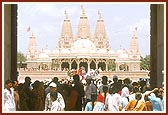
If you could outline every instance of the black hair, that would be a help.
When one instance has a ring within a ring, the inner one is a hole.
[[[75,82],[79,82],[80,79],[78,74],[74,74],[76,75],[73,75],[73,78]]]
[[[133,93],[139,92],[140,91],[138,87],[139,86],[134,86],[133,89]]]
[[[58,82],[58,77],[54,77],[53,80],[53,82]]]
[[[114,75],[113,77],[113,81],[116,82],[118,81],[118,76]]]
[[[135,95],[135,99],[140,100],[141,100],[142,96],[143,95],[139,92],[138,91]]]
[[[91,96],[92,107],[92,111],[94,107],[94,103],[97,99],[97,94],[96,93],[92,93]]]
[[[52,96],[54,100],[53,101],[57,100],[58,94],[58,92],[52,92],[51,91],[50,96]]]
[[[31,81],[31,78],[28,76],[25,77],[25,82],[30,81]]]
[[[5,83],[6,85],[10,83],[13,83],[12,80],[6,80]]]
[[[106,85],[108,80],[108,77],[106,76],[102,76],[102,81],[103,85]]]

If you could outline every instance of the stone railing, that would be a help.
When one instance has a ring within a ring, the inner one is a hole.
[[[19,76],[18,78],[19,82],[24,82],[24,78],[27,76],[31,77],[32,81],[38,80],[43,81],[47,79],[52,79],[54,77],[58,77],[60,79],[70,78],[69,77],[67,74],[67,71],[48,71],[50,70],[46,71],[21,71],[23,70],[19,71]],[[149,78],[148,76],[148,72],[144,71],[134,71],[130,72],[126,71],[113,72],[107,71],[109,72],[103,71],[101,71],[99,76],[101,77],[102,76],[108,76],[108,78],[112,80],[113,76],[116,75],[120,78],[118,79],[122,79],[122,80],[128,77],[133,81],[137,81],[141,78]]]

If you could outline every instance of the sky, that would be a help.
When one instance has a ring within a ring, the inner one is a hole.
[[[107,35],[109,39],[110,45],[113,51],[116,52],[121,48],[126,48],[124,49],[129,50],[130,46],[130,41],[133,35],[133,31],[137,26],[137,33],[139,45],[140,52],[142,57],[145,57],[146,55],[150,55],[150,3],[126,3],[104,2],[106,3],[101,2],[87,3],[88,2],[70,3],[66,2],[62,3],[55,2],[49,3],[25,3],[18,3],[18,52],[26,54],[28,48],[29,42],[29,37],[31,36],[31,32],[33,32],[37,42],[38,48],[40,51],[48,45],[48,50],[53,51],[58,44],[58,39],[61,33],[63,21],[65,18],[65,9],[71,22],[72,29],[73,35],[77,35],[77,27],[79,22],[79,18],[81,15],[81,4],[84,7],[86,15],[88,18],[90,27],[91,35],[93,36],[95,31],[96,23],[98,16],[98,9],[101,12],[106,28]],[[30,32],[26,32],[28,27],[30,27]]]

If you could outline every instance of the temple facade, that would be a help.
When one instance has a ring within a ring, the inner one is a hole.
[[[128,51],[123,48],[121,48],[117,51],[115,53],[109,43],[109,38],[106,32],[105,22],[104,21],[100,11],[98,11],[98,17],[96,23],[95,32],[93,33],[90,32],[90,27],[88,18],[85,11],[84,7],[81,7],[81,15],[79,18],[78,26],[77,29],[77,33],[75,34],[72,32],[71,21],[68,16],[68,14],[65,10],[65,19],[63,19],[62,30],[58,39],[58,44],[53,51],[48,50],[48,46],[47,46],[40,51],[38,47],[35,35],[33,33],[30,37],[29,45],[26,56],[27,58],[27,66],[28,70],[29,68],[41,70],[52,70],[57,71],[77,69],[83,68],[87,71],[86,72],[91,70],[92,69],[96,70],[97,69],[108,72],[111,71],[119,72],[120,71],[129,71],[127,72],[136,71],[140,71],[140,54],[138,42],[137,32],[137,28],[133,31],[132,38],[129,42],[130,42],[130,48]],[[112,65],[114,69],[110,69]]]

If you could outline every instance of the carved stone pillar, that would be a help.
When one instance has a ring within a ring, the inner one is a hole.
[[[106,59],[105,62],[106,65],[106,69],[104,70],[108,71],[108,69],[109,59]]]
[[[71,68],[72,60],[70,58],[68,61],[69,66],[69,70],[71,70]]]
[[[93,59],[88,59],[87,63],[88,65],[88,71],[90,71],[90,64],[92,60]]]
[[[118,62],[114,62],[116,63],[116,67],[115,70],[118,71],[119,71],[119,66]]]
[[[59,66],[59,68],[62,72],[62,66],[61,68],[62,62],[61,60],[58,60]]]
[[[80,60],[78,59],[76,59],[77,66],[77,70],[79,70],[79,68]]]
[[[99,63],[98,59],[94,59],[96,60],[94,61],[96,65],[96,69],[100,69],[98,67],[98,63]]]

